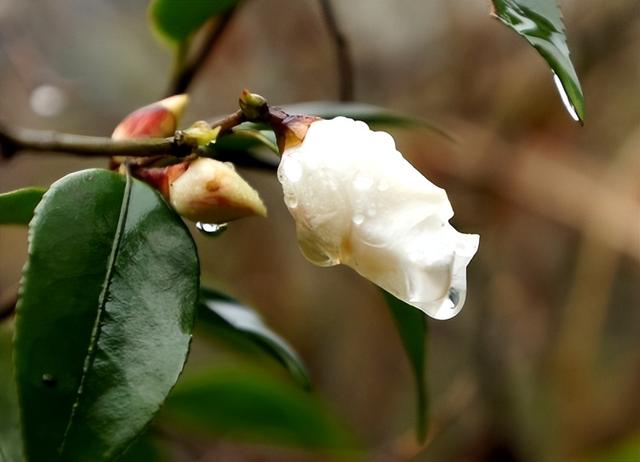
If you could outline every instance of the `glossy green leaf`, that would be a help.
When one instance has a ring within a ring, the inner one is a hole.
[[[22,454],[22,444],[19,425],[17,398],[13,374],[11,339],[11,331],[8,325],[0,325],[0,462],[21,462],[25,459]]]
[[[163,455],[156,443],[149,435],[144,435],[135,441],[131,447],[127,449],[123,455],[117,459],[117,462],[162,462],[168,460]]]
[[[33,212],[46,190],[45,188],[30,187],[0,194],[0,224],[18,224],[27,225],[33,216]]]
[[[199,270],[195,246],[186,227],[155,190],[140,181],[105,170],[93,169],[70,174],[53,184],[40,203],[30,224],[28,260],[24,270],[16,321],[15,365],[26,455],[30,462],[108,461],[122,453],[153,417],[179,376],[187,356],[197,303]]]
[[[417,420],[416,428],[418,440],[424,442],[427,430],[428,401],[425,374],[427,329],[426,314],[398,299],[385,291],[382,291],[395,323],[410,364],[414,377],[417,400],[416,404]]]
[[[327,407],[315,396],[274,378],[263,371],[236,367],[222,368],[199,373],[197,376],[183,378],[172,393],[161,413],[160,422],[191,434],[228,438],[236,440],[294,446],[317,451],[353,451],[359,448],[353,435]]]
[[[160,34],[171,42],[179,43],[186,40],[195,32],[208,20],[223,13],[238,3],[238,0],[154,0],[150,3],[149,10],[150,19],[154,27]]]
[[[301,359],[291,345],[267,326],[256,311],[219,292],[202,288],[201,293],[201,307],[199,311],[198,322],[204,324],[236,332],[258,345],[261,349],[281,363],[289,372],[295,381],[302,387],[306,389],[310,389],[310,380],[306,369]]]
[[[584,97],[578,77],[570,58],[570,52],[566,41],[565,30],[560,9],[555,0],[493,0],[494,14],[497,18],[527,40],[548,63],[554,74],[554,79],[564,105],[574,120],[582,122],[584,118]]]
[[[444,130],[435,124],[423,119],[399,114],[384,108],[370,104],[353,102],[317,101],[306,102],[288,105],[282,107],[288,114],[300,114],[317,116],[327,119],[343,116],[362,121],[372,126],[377,127],[423,128],[433,131],[442,136],[450,140],[455,140],[452,136]]]

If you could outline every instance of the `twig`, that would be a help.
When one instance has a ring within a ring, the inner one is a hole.
[[[0,322],[10,318],[14,314],[18,298],[18,284],[14,284],[0,294]]]
[[[167,91],[167,96],[184,93],[188,88],[195,77],[202,68],[207,58],[227,29],[236,10],[237,6],[231,8],[221,15],[217,23],[209,30],[200,47],[191,59],[183,60],[181,65],[179,64]]]
[[[339,96],[340,101],[351,101],[354,97],[354,88],[353,65],[347,40],[337,24],[336,18],[331,4],[331,0],[319,0],[326,25],[333,42],[338,61],[338,69],[340,81]]]
[[[180,131],[176,132],[176,136],[167,138],[152,138],[128,140],[113,140],[108,137],[89,136],[48,131],[18,128],[10,128],[0,125],[0,155],[5,158],[9,158],[18,153],[24,151],[39,153],[64,153],[92,157],[115,156],[149,157],[162,156],[185,157],[192,152],[194,147],[184,142]],[[212,127],[221,127],[221,133],[227,132],[232,128],[245,120],[241,111],[237,111],[228,116],[213,122]]]

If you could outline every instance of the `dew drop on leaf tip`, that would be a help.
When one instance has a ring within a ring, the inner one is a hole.
[[[196,222],[196,229],[206,236],[213,237],[218,236],[226,231],[228,227],[227,223],[218,224],[210,223]]]

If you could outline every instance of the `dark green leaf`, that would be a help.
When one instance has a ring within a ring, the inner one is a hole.
[[[363,121],[372,126],[384,126],[410,128],[424,128],[433,131],[450,140],[455,140],[452,136],[444,130],[436,125],[423,119],[399,114],[377,106],[364,103],[348,102],[320,101],[312,101],[283,106],[283,109],[290,114],[297,114],[312,115],[328,119],[341,116]]]
[[[143,429],[157,411],[181,372],[188,350],[197,302],[199,270],[195,246],[187,229],[156,191],[141,182],[109,171],[94,169],[70,174],[52,185],[37,208],[29,230],[29,255],[24,271],[16,322],[15,365],[26,453],[30,462],[108,461],[120,454]]]
[[[201,289],[201,308],[199,312],[199,323],[203,323],[237,332],[259,346],[283,365],[299,385],[306,389],[310,389],[310,380],[303,362],[290,344],[267,326],[257,312],[251,308],[241,304],[231,298],[210,289]]]
[[[144,435],[135,441],[131,447],[127,449],[123,455],[117,459],[117,462],[161,462],[166,460],[157,446],[156,442],[148,435]]]
[[[428,405],[425,372],[427,328],[426,315],[421,311],[405,303],[383,290],[383,293],[395,322],[408,358],[414,376],[417,396],[417,434],[419,441],[423,442],[426,438],[427,424],[427,409]]]
[[[194,0],[190,1],[176,0],[154,0],[150,3],[149,10],[149,15],[152,23],[155,28],[160,34],[171,42],[180,43],[187,39],[208,20],[215,16],[223,13],[238,3],[238,0]]]
[[[214,151],[227,151],[231,152],[250,151],[257,148],[265,147],[277,154],[279,152],[273,132],[269,130],[258,130],[250,128],[235,127],[231,133],[220,137],[213,146]]]
[[[0,224],[18,224],[27,225],[33,216],[33,212],[46,190],[45,188],[29,187],[0,194]]]
[[[0,442],[0,462],[20,462],[24,460],[22,453],[22,444],[19,427],[17,397],[13,375],[13,367],[11,359],[11,331],[6,324],[0,326]]]
[[[161,414],[161,421],[189,433],[248,441],[294,446],[319,451],[355,451],[359,447],[352,434],[315,396],[290,385],[279,381],[259,370],[240,369],[236,366],[228,369],[224,368],[208,371],[192,377],[184,377],[170,396]]]
[[[578,77],[571,61],[569,49],[566,41],[565,30],[560,10],[555,0],[493,0],[494,14],[499,20],[511,28],[528,41],[548,63],[554,73],[554,79],[562,100],[570,115],[577,121],[583,122],[584,118],[584,98]]]

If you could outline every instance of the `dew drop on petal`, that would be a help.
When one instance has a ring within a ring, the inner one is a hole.
[[[220,235],[226,231],[228,227],[227,223],[218,224],[210,223],[197,222],[196,227],[201,233],[210,237],[215,237]]]
[[[385,191],[389,188],[389,184],[388,183],[385,179],[381,179],[377,187],[379,191]]]
[[[364,215],[358,213],[353,216],[352,220],[355,225],[361,225],[364,221],[365,218]]]
[[[361,173],[358,173],[354,179],[353,185],[356,190],[363,191],[370,189],[373,184],[373,180],[372,178]]]
[[[286,205],[289,209],[293,209],[297,208],[298,204],[298,200],[295,194],[291,193],[285,193],[284,196],[284,201]]]
[[[294,183],[300,181],[303,175],[303,171],[302,166],[298,160],[294,158],[290,157],[286,157],[282,162],[280,174],[281,174],[281,180],[288,181]]]

